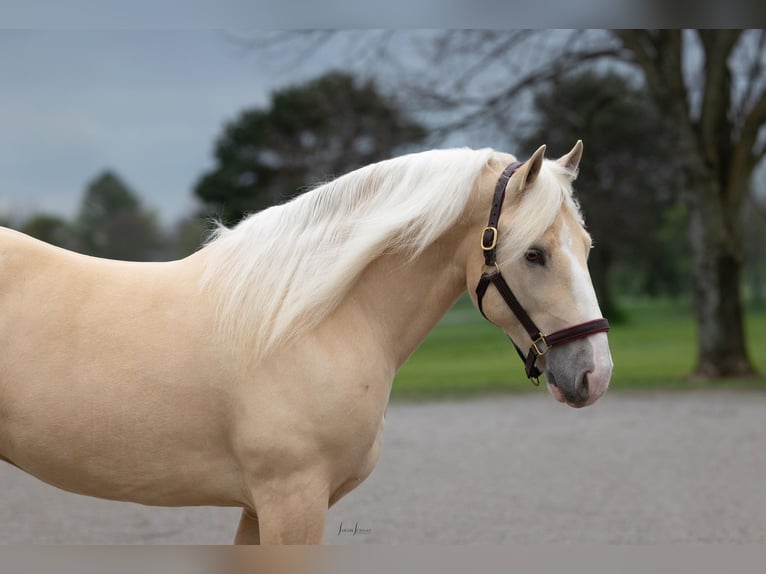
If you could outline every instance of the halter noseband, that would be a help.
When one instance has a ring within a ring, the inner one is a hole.
[[[483,298],[490,284],[494,285],[501,296],[515,316],[527,332],[532,342],[526,357],[517,345],[513,343],[524,364],[527,377],[537,386],[541,372],[536,365],[537,359],[547,353],[553,346],[563,344],[598,333],[609,331],[609,322],[604,318],[589,321],[556,331],[546,336],[537,326],[519,302],[503,277],[496,262],[496,249],[498,238],[498,225],[500,214],[505,197],[505,192],[509,179],[518,168],[522,166],[524,162],[513,162],[505,168],[496,185],[488,223],[482,232],[481,245],[485,260],[485,268],[476,287],[476,291],[478,307],[483,316],[489,320],[483,310]]]

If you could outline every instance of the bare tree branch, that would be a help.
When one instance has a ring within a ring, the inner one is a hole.
[[[760,162],[766,158],[766,142],[764,142],[758,150],[754,151],[753,155],[754,159],[754,165],[757,166]]]
[[[698,34],[705,53],[705,76],[703,90],[703,97],[699,121],[700,144],[707,159],[715,164],[719,164],[725,161],[725,156],[730,153],[732,126],[729,120],[731,93],[731,76],[728,64],[729,57],[741,34],[741,30],[698,30]]]
[[[644,30],[615,30],[614,33],[620,40],[631,56],[631,60],[643,70],[649,90],[654,93],[659,95],[662,91],[662,87],[663,83],[658,65],[656,52],[650,31]]]
[[[751,192],[749,195],[749,206],[753,208],[757,212],[759,216],[766,219],[766,203],[763,203],[754,192],[754,188],[751,188]]]
[[[460,103],[470,102],[476,104],[475,108],[452,121],[444,123],[436,129],[435,133],[438,138],[455,131],[474,125],[478,122],[495,122],[498,118],[507,117],[502,113],[504,109],[512,104],[515,98],[526,89],[542,84],[559,76],[563,73],[572,71],[576,66],[591,61],[606,58],[622,58],[625,54],[618,48],[605,48],[573,53],[557,61],[544,70],[535,69],[515,81],[507,88],[490,96],[473,101],[462,99]],[[458,103],[457,99],[452,103]]]
[[[763,81],[764,65],[764,54],[766,54],[766,31],[761,30],[756,44],[751,62],[745,73],[746,80],[747,84],[740,100],[738,108],[734,112],[734,121],[738,130],[741,130],[744,119],[755,95],[755,91],[758,85]]]
[[[663,30],[658,33],[658,53],[662,55],[658,58],[663,76],[669,87],[669,93],[678,103],[683,105],[683,109],[677,111],[683,111],[685,116],[688,117],[688,96],[683,75],[683,39],[681,30]]]
[[[742,129],[740,140],[745,143],[749,143],[751,148],[755,144],[760,128],[766,121],[766,88],[763,88],[752,108],[745,118]]]
[[[582,64],[611,57],[624,63],[629,54],[610,33],[597,31],[483,30],[404,32],[400,31],[348,32],[306,30],[260,34],[250,39],[240,39],[236,42],[244,49],[270,59],[264,63],[284,68],[304,66],[327,44],[331,54],[348,54],[346,66],[385,82],[390,79],[398,85],[393,97],[405,100],[409,109],[423,115],[436,128],[433,139],[437,140],[463,128],[497,125],[502,117],[507,123],[509,109],[520,102],[519,96],[527,89],[566,73]]]
[[[684,83],[682,57],[683,41],[680,30],[617,30],[613,33],[620,39],[623,45],[630,53],[634,62],[643,70],[650,92],[658,103],[662,102],[666,105],[671,105],[675,108],[683,107],[675,111],[680,117],[688,118],[688,101],[686,87]]]
[[[463,73],[455,83],[455,87],[459,90],[464,89],[467,83],[471,81],[490,64],[498,59],[501,55],[506,54],[516,46],[530,37],[534,32],[530,30],[521,30],[516,33],[509,35],[502,39]]]
[[[761,145],[759,149],[755,149],[761,129],[766,123],[766,87],[759,94],[757,101],[745,118],[738,141],[733,142],[733,153],[731,170],[734,174],[740,169],[744,173],[748,173],[766,156],[766,141]]]
[[[232,33],[226,33],[233,45],[238,46],[243,53],[263,53],[273,58],[282,58],[290,65],[310,58],[315,52],[329,41],[336,33],[331,30],[287,30],[283,31],[274,31],[253,35],[244,36]]]

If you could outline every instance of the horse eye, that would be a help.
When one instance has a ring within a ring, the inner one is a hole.
[[[531,249],[526,252],[525,257],[527,262],[540,265],[544,265],[544,256],[542,251],[538,249]]]

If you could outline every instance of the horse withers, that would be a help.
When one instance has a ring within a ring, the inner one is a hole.
[[[207,245],[182,261],[143,263],[102,260],[57,248],[10,230],[0,229],[0,457],[54,486],[86,495],[163,506],[208,505],[243,507],[236,541],[242,543],[321,543],[328,508],[367,477],[378,460],[385,411],[395,373],[466,288],[484,313],[522,349],[530,348],[528,374],[545,370],[550,391],[559,400],[576,407],[593,404],[607,389],[612,367],[605,329],[554,340],[555,333],[602,320],[585,262],[591,245],[571,190],[582,148],[580,141],[570,153],[556,161],[543,160],[544,146],[497,185],[513,156],[490,150],[436,150],[408,155],[361,168],[284,204],[249,216],[232,229],[221,228]],[[529,331],[496,281],[486,287],[479,302],[475,289],[484,276],[498,273],[542,338]],[[505,199],[494,226],[486,225],[499,186]],[[488,268],[486,256],[491,244],[495,261]]]

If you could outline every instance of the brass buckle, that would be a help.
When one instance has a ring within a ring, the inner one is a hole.
[[[551,346],[547,343],[546,336],[542,332],[538,339],[532,341],[532,348],[534,348],[537,357],[544,356],[550,350]],[[542,343],[546,346],[545,347],[544,351],[541,351],[537,344]]]
[[[496,227],[487,226],[483,229],[481,237],[481,247],[483,251],[491,251],[496,247],[497,243],[498,235],[498,231]],[[491,245],[487,246],[485,243],[484,238],[487,231],[492,232],[492,236]]]

